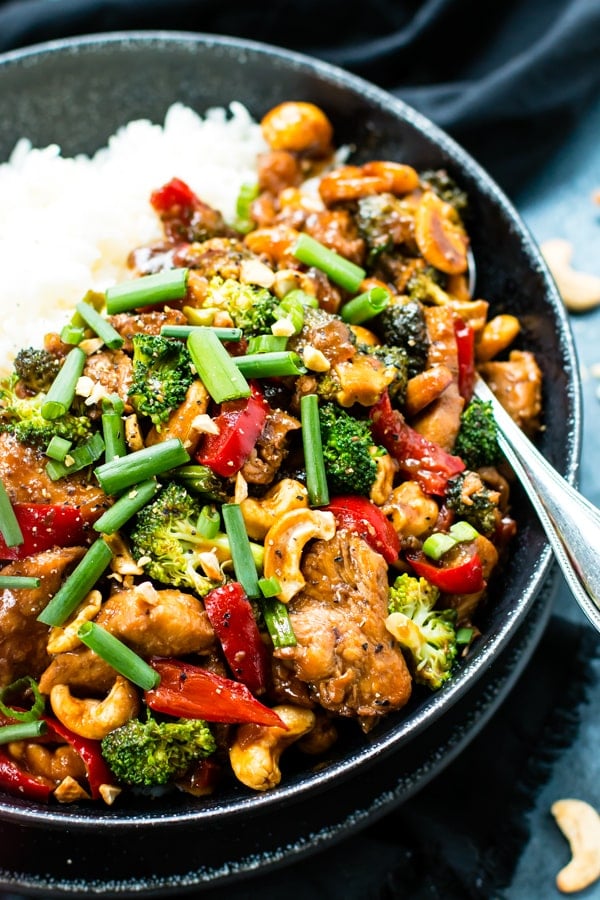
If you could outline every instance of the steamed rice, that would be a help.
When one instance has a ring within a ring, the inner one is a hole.
[[[256,181],[256,155],[267,148],[258,125],[240,103],[234,102],[227,108],[213,108],[203,117],[179,103],[169,107],[163,126],[142,119],[125,124],[93,157],[64,158],[58,145],[35,149],[25,137],[18,142],[8,162],[0,165],[0,268],[2,272],[0,338],[0,367],[7,364],[21,346],[40,346],[45,332],[61,329],[70,311],[89,289],[102,290],[128,276],[125,259],[131,249],[161,239],[160,221],[149,204],[150,192],[173,177],[180,177],[206,202],[219,209],[229,223],[234,219],[236,199],[242,183]]]

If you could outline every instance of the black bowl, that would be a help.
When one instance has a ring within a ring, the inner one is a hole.
[[[0,886],[36,893],[130,894],[201,888],[280,864],[321,847],[406,799],[444,766],[466,744],[504,696],[533,651],[545,624],[550,602],[551,555],[541,527],[522,493],[515,491],[514,512],[521,526],[508,567],[496,584],[482,620],[483,636],[443,691],[425,696],[416,693],[409,706],[365,737],[355,728],[345,728],[333,755],[313,769],[291,760],[280,787],[264,795],[249,794],[240,784],[201,801],[172,793],[152,800],[127,796],[110,809],[82,805],[43,807],[23,799],[0,794]],[[0,57],[0,160],[7,158],[18,138],[26,135],[36,147],[58,142],[65,155],[95,152],[117,128],[132,119],[147,118],[161,123],[168,106],[179,100],[201,112],[239,99],[256,118],[283,99],[307,99],[323,107],[334,124],[337,143],[353,144],[355,161],[387,158],[408,162],[420,169],[445,167],[470,196],[468,227],[477,264],[477,293],[491,302],[493,311],[518,314],[523,326],[519,345],[535,352],[544,374],[547,406],[551,395],[552,416],[548,416],[538,445],[553,465],[573,482],[580,452],[580,392],[573,341],[562,303],[533,240],[508,200],[480,166],[444,133],[411,108],[372,85],[322,62],[266,45],[218,36],[168,32],[98,34],[35,46]]]

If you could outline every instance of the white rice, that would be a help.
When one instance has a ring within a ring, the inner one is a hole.
[[[203,117],[179,103],[169,108],[163,126],[142,119],[125,124],[93,157],[64,158],[58,145],[35,149],[25,137],[18,142],[8,162],[0,164],[0,369],[24,346],[40,346],[45,332],[61,329],[74,305],[91,289],[100,291],[129,276],[125,261],[130,250],[161,238],[160,222],[149,203],[150,193],[173,177],[181,178],[206,202],[221,211],[228,223],[234,219],[236,198],[242,183],[256,180],[256,156],[266,148],[259,126],[240,103],[234,102],[227,108],[211,108]]]

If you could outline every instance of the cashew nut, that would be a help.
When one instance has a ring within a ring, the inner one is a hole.
[[[241,510],[249,537],[255,540],[262,540],[270,528],[283,514],[292,510],[308,507],[308,496],[306,488],[303,484],[293,479],[285,478],[268,490],[262,498],[247,497],[240,502]]]
[[[70,776],[66,776],[57,787],[54,792],[55,798],[62,803],[66,803],[75,802],[79,800],[90,800],[90,795],[75,779]]]
[[[415,212],[415,240],[422,255],[428,263],[448,274],[460,274],[466,271],[468,266],[467,251],[468,239],[459,217],[454,208],[432,191],[425,191],[422,196]]]
[[[265,537],[264,562],[263,566],[265,578],[276,578],[281,586],[281,591],[277,596],[282,602],[287,603],[303,588],[305,581],[300,569],[301,558],[304,547],[309,540],[315,538],[330,540],[334,537],[336,530],[335,519],[333,513],[318,510],[296,509],[286,513],[272,525]]]
[[[47,653],[54,655],[76,649],[82,643],[77,635],[78,629],[84,622],[92,620],[100,610],[102,603],[102,596],[99,590],[92,590],[87,595],[67,623],[61,627],[57,626],[51,628],[47,647]]]
[[[558,874],[556,878],[557,887],[563,892],[570,893],[582,890],[594,883],[600,876],[600,817],[594,808],[586,802],[575,799],[562,799],[552,804],[551,811],[559,827],[570,844],[572,859]]]
[[[255,790],[264,791],[274,787],[281,782],[281,773],[279,763],[282,751],[312,730],[316,722],[315,714],[311,710],[290,705],[274,706],[275,711],[286,725],[288,730],[277,726],[261,726],[254,724],[245,724],[238,727],[235,739],[229,751],[230,762],[235,775],[245,785]]]
[[[573,246],[569,241],[557,238],[542,243],[540,249],[555,281],[567,309],[574,312],[582,312],[600,305],[600,276],[582,272],[572,268],[571,263],[573,252]]]
[[[135,688],[128,680],[118,675],[114,684],[106,698],[102,700],[77,698],[72,695],[68,686],[63,684],[55,685],[50,691],[50,701],[54,713],[61,723],[78,735],[99,741],[109,733],[136,716],[139,710],[139,697]]]
[[[475,354],[478,362],[486,362],[492,359],[509,346],[519,333],[521,328],[519,320],[514,316],[507,314],[500,314],[487,321],[476,343]]]
[[[385,453],[375,458],[376,466],[376,476],[370,491],[370,498],[376,505],[380,506],[384,504],[392,492],[394,479],[398,469],[398,464],[395,459],[388,454]]]

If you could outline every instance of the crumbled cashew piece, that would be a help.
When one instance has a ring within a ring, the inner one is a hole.
[[[83,339],[77,346],[88,356],[90,356],[102,349],[104,345],[104,341],[98,337]]]
[[[94,388],[95,382],[90,376],[80,376],[76,383],[75,392],[76,396],[87,398],[90,396]]]
[[[248,284],[257,285],[265,288],[269,288],[273,285],[275,278],[275,274],[273,270],[260,260],[256,259],[244,259],[240,265],[240,282]]]
[[[540,248],[557,286],[565,305],[570,311],[581,312],[588,310],[600,305],[600,276],[587,273],[572,268],[571,263],[573,252],[573,246],[569,241],[557,238],[542,243]]]
[[[91,799],[89,794],[85,790],[75,779],[70,776],[66,776],[57,787],[54,791],[54,796],[59,802],[66,803],[84,799],[87,800]]]
[[[306,345],[302,352],[302,359],[306,367],[312,371],[321,372],[327,372],[331,367],[331,363],[323,353],[322,351],[311,345]]]
[[[131,414],[131,415],[124,417],[125,434],[126,442],[130,451],[134,452],[144,448],[144,441],[136,414]]]
[[[111,535],[105,535],[104,539],[114,554],[110,564],[111,572],[121,575],[140,575],[144,574],[141,560],[136,563],[127,544],[118,531]]]
[[[559,800],[552,805],[551,810],[557,824],[570,844],[572,859],[558,874],[556,878],[557,887],[564,893],[571,893],[583,890],[600,878],[600,817],[595,809],[589,804],[581,800],[568,798]]]
[[[284,336],[289,337],[293,335],[295,331],[295,329],[291,319],[283,317],[285,318],[278,319],[271,327],[272,333],[277,336]]]
[[[248,484],[240,470],[236,475],[234,495],[234,502],[237,504],[241,504],[248,496]]]
[[[122,791],[120,787],[110,784],[103,784],[98,789],[101,797],[107,805],[111,806]]]

